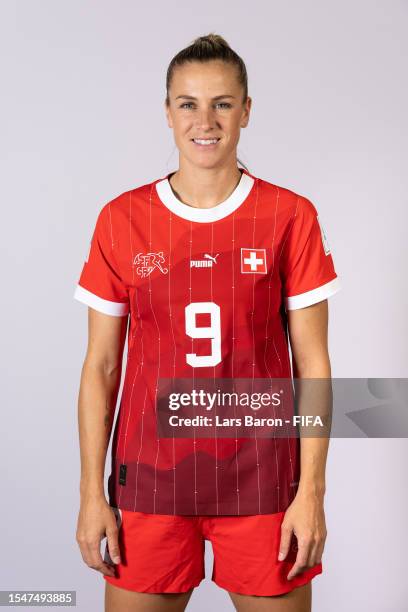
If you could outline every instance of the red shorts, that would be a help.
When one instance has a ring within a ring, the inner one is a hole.
[[[322,573],[322,562],[289,580],[287,576],[295,561],[297,550],[296,539],[293,535],[289,553],[284,561],[278,561],[280,538],[280,527],[285,513],[233,516],[199,516],[151,514],[114,509],[119,529],[119,545],[121,553],[121,563],[115,566],[115,577],[102,575],[109,583],[133,591],[151,593],[176,593],[185,592],[199,585],[205,576],[204,564],[205,538],[211,542],[214,556],[212,579],[217,585],[229,591],[247,595],[270,596],[282,594],[307,583],[316,575]],[[112,564],[106,542],[104,561]]]

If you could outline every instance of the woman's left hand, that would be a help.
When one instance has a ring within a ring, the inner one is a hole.
[[[284,560],[288,554],[293,531],[297,539],[298,549],[296,560],[287,577],[288,580],[301,573],[306,569],[314,566],[321,562],[324,547],[327,534],[323,504],[323,496],[318,495],[311,492],[301,492],[299,489],[296,497],[286,511],[281,527],[281,531],[280,552],[278,558],[279,561]]]

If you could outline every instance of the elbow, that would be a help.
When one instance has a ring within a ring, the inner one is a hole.
[[[102,376],[107,379],[114,379],[120,377],[122,369],[122,362],[115,360],[100,357],[96,358],[90,355],[87,355],[84,362],[84,370],[89,370]]]

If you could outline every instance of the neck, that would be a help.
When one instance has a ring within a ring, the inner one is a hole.
[[[235,163],[226,167],[209,169],[203,168],[180,166],[179,170],[172,174],[169,179],[170,186],[178,199],[185,204],[197,208],[211,208],[219,204],[228,198],[237,186],[241,178],[242,174],[240,170]]]

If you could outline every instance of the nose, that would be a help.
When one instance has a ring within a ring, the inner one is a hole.
[[[214,121],[213,110],[210,108],[204,108],[199,110],[196,116],[196,127],[204,131],[211,129],[214,125]]]

